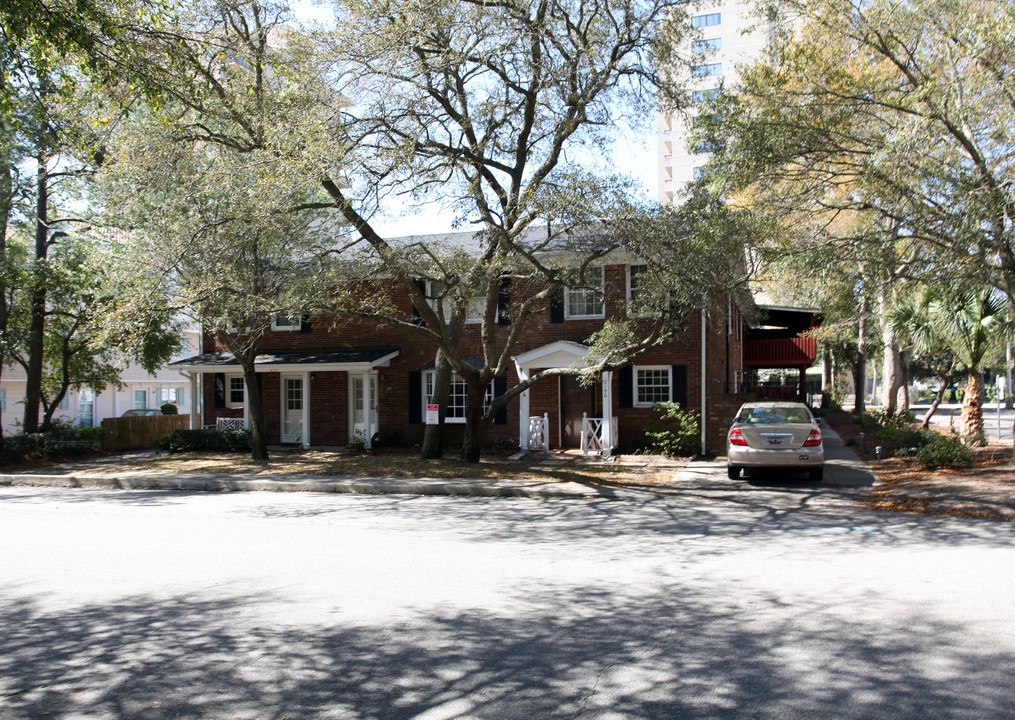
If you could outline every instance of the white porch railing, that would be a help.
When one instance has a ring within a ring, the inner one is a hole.
[[[531,452],[537,451],[548,452],[549,448],[548,443],[548,414],[544,413],[542,417],[532,415],[529,419],[528,440],[528,450]]]
[[[581,443],[581,453],[585,455],[592,453],[611,455],[613,448],[617,446],[618,432],[617,420],[614,416],[611,426],[611,437],[608,443],[604,437],[603,426],[603,418],[590,418],[583,412]]]
[[[246,430],[245,418],[227,418],[221,417],[216,419],[216,430]]]

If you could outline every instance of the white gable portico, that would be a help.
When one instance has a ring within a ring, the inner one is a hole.
[[[561,368],[586,369],[588,365],[586,359],[589,347],[579,342],[559,340],[512,357],[520,383],[527,381],[535,370]],[[592,418],[583,424],[582,439],[582,450],[592,449],[610,455],[615,444],[615,423],[612,410],[612,371],[604,371],[602,375],[602,418]],[[522,450],[548,450],[548,444],[545,418],[530,417],[530,394],[528,388],[519,396],[519,430],[520,446]]]

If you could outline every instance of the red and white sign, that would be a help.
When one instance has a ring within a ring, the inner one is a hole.
[[[431,425],[435,425],[439,424],[439,404],[427,404],[426,409],[426,424]]]

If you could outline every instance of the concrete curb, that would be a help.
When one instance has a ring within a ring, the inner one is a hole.
[[[0,474],[0,486],[69,488],[124,490],[152,490],[198,492],[280,492],[390,494],[428,496],[522,497],[529,498],[588,499],[644,499],[649,495],[635,490],[570,483],[508,483],[479,479],[448,480],[433,478],[406,479],[373,477],[361,478],[296,477],[290,476],[269,479],[237,476],[178,474],[168,475],[145,473],[117,474],[92,474],[74,473],[61,475],[27,474]]]

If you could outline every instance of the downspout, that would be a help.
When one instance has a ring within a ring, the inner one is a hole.
[[[701,349],[700,382],[701,406],[700,414],[701,422],[701,455],[705,455],[707,451],[706,434],[706,391],[707,387],[706,372],[706,316],[704,306],[701,311]]]

